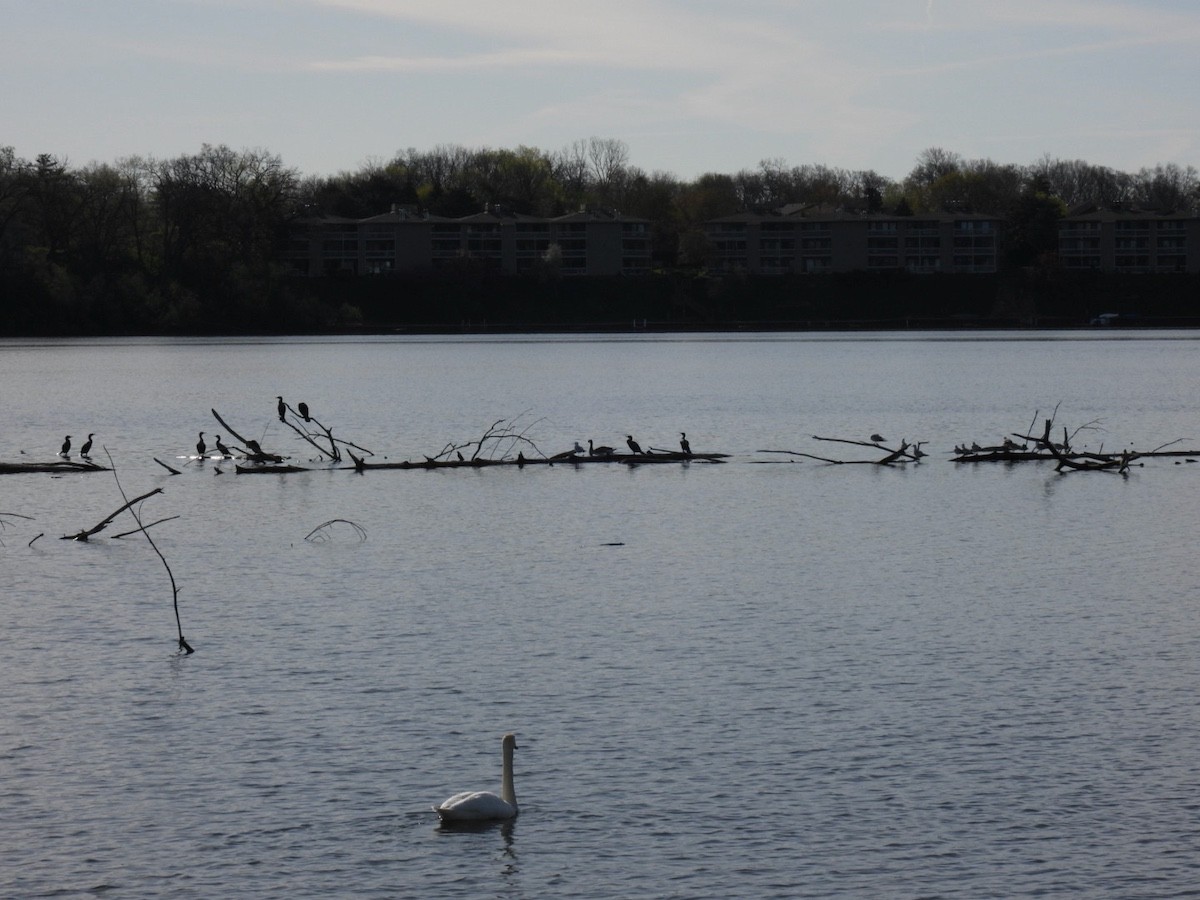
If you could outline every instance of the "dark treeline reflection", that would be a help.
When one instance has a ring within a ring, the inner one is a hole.
[[[1168,164],[1130,174],[1087,163],[1046,157],[1026,166],[967,159],[938,147],[922,151],[910,172],[900,181],[873,172],[768,160],[733,174],[709,173],[688,182],[663,171],[648,172],[632,164],[623,141],[590,137],[556,151],[445,146],[403,152],[333,176],[305,176],[266,150],[204,145],[197,153],[164,160],[140,157],[76,166],[50,154],[22,160],[11,147],[0,147],[0,327],[10,335],[49,333],[176,333],[309,331],[419,323],[606,321],[652,318],[698,323],[796,313],[739,306],[752,292],[703,278],[709,246],[702,223],[719,216],[800,204],[903,215],[956,209],[1006,218],[1005,269],[1053,275],[1057,220],[1078,203],[1124,203],[1163,210],[1188,208],[1200,201],[1200,181],[1194,168]],[[282,260],[290,221],[319,214],[360,218],[385,212],[397,203],[434,215],[465,216],[490,206],[541,216],[559,215],[584,207],[600,207],[649,220],[658,285],[633,289],[550,285],[544,279],[499,286],[499,276],[462,269],[441,277],[415,276],[410,287],[325,284],[289,277]]]

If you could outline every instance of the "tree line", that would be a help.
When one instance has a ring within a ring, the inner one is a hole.
[[[289,277],[282,258],[291,222],[309,216],[368,217],[401,203],[438,216],[463,216],[491,206],[539,216],[554,216],[591,206],[649,220],[654,264],[672,272],[702,271],[710,250],[702,225],[710,219],[741,212],[763,212],[793,204],[908,215],[953,210],[991,214],[1008,220],[1007,262],[1010,266],[1053,265],[1057,220],[1079,204],[1121,204],[1165,210],[1190,209],[1200,202],[1200,177],[1194,167],[1167,163],[1131,174],[1077,160],[1042,158],[1027,166],[968,159],[936,146],[919,154],[911,171],[898,181],[875,172],[770,160],[732,174],[708,173],[689,181],[633,165],[624,142],[592,136],[552,152],[530,147],[499,149],[441,145],[429,150],[405,149],[389,160],[370,160],[358,169],[327,176],[304,175],[267,150],[204,145],[198,152],[162,160],[142,156],[80,166],[46,153],[25,161],[10,147],[0,147],[0,317],[9,335],[71,330],[82,333],[318,330],[352,324],[361,313],[347,304],[329,303],[302,281]]]

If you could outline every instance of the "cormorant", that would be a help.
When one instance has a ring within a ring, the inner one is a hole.
[[[206,449],[206,445],[204,441],[204,432],[199,432],[199,439],[196,445],[197,454],[201,457],[205,456]]]
[[[627,444],[633,454],[642,455],[643,451],[639,444],[633,439],[632,435],[627,435]]]
[[[247,448],[256,456],[261,456],[265,455],[257,441],[247,439],[246,442]]]
[[[228,448],[222,443],[220,435],[216,435],[216,450],[225,458],[230,458],[232,455]]]
[[[870,436],[870,440],[875,443],[883,443],[886,439],[882,436],[877,433]]]
[[[683,453],[690,456],[691,454],[690,444],[686,437],[686,433],[681,432],[681,436],[680,445]]]
[[[80,449],[80,457],[88,457],[93,444],[93,434],[89,433],[88,437],[84,445]]]
[[[309,408],[305,402],[299,402],[297,405],[297,410],[305,422],[309,422],[310,420]]]
[[[71,446],[71,436],[67,435],[61,447],[60,455],[65,456],[69,455],[69,453]]]
[[[611,456],[614,452],[614,448],[607,446],[594,447],[592,439],[589,438],[588,443],[588,448],[589,456]]]
[[[283,400],[282,396],[278,396],[277,410],[279,419],[282,423],[286,421],[285,417],[287,409],[286,405]]]

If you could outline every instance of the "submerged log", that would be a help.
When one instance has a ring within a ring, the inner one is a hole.
[[[281,474],[299,472],[315,471],[313,469],[287,464],[258,465],[244,466],[239,464],[235,464],[235,470],[236,474]]]

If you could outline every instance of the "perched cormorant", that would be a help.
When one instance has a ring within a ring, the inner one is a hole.
[[[80,457],[88,457],[93,445],[93,434],[90,432],[87,439],[80,449]]]
[[[639,444],[633,439],[632,435],[627,435],[627,440],[626,442],[632,453],[639,455],[642,455],[643,451]]]
[[[282,422],[286,422],[285,418],[287,409],[286,405],[283,400],[282,396],[278,396],[277,410],[279,419]]]
[[[67,435],[61,447],[60,455],[64,456],[68,455],[71,447],[71,436]]]
[[[882,443],[887,439],[877,433],[871,435],[870,440],[875,443]]]
[[[259,456],[265,455],[257,441],[248,439],[245,442],[248,448],[254,455]]]
[[[199,432],[199,439],[196,445],[197,454],[201,457],[205,456],[206,449],[206,445],[204,441],[204,432]]]
[[[297,405],[297,410],[305,422],[309,422],[310,420],[309,408],[305,402],[299,402]]]
[[[589,456],[610,456],[615,452],[614,448],[607,446],[593,447],[593,440],[589,438],[588,443],[588,448]]]
[[[216,449],[223,457],[228,458],[232,456],[232,455],[228,448],[222,443],[220,435],[216,435]]]
[[[681,436],[680,445],[683,453],[690,456],[691,454],[690,444],[686,437],[686,433],[681,432]]]

